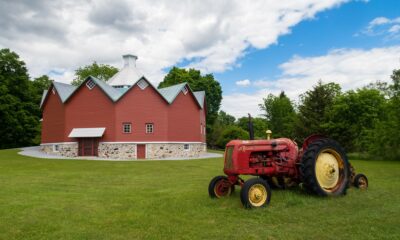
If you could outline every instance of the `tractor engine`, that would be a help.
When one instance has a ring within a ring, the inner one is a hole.
[[[244,140],[236,140],[230,141],[227,145],[225,156],[225,161],[224,172],[229,176],[234,175],[245,174],[265,176],[273,175],[276,176],[293,177],[298,176],[297,171],[296,164],[298,160],[298,148],[295,142],[286,138],[278,138],[280,139],[266,140],[252,140],[248,141]]]

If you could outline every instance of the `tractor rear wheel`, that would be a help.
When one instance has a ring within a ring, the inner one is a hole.
[[[269,204],[271,196],[271,192],[270,187],[267,182],[261,178],[253,178],[248,180],[243,184],[240,194],[241,200],[241,201],[244,207],[247,208],[257,208],[264,207]]]
[[[357,174],[354,178],[354,180],[353,184],[356,188],[363,189],[363,190],[368,188],[368,181],[367,177],[363,174]]]
[[[309,192],[322,196],[336,196],[345,194],[349,184],[350,172],[347,156],[341,146],[336,141],[326,138],[324,139],[320,139],[313,142],[308,146],[303,155],[301,162],[300,172],[301,172],[304,188]]]
[[[225,197],[230,195],[234,192],[234,188],[235,186],[231,184],[226,176],[215,176],[211,181],[208,188],[209,196],[212,198],[218,198]]]

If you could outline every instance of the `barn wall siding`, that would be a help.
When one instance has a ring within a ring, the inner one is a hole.
[[[64,134],[64,140],[67,141],[75,140],[68,137],[73,128],[88,128],[105,127],[106,129],[102,139],[104,141],[114,141],[115,137],[115,130],[114,126],[115,118],[115,113],[114,104],[110,98],[97,86],[90,90],[86,86],[82,86],[65,104],[66,112],[66,126]]]
[[[147,87],[143,90],[136,85],[129,90],[123,97],[123,98],[116,103],[116,123],[115,121],[116,136],[115,141],[167,141],[168,139],[168,103],[157,93],[155,89],[150,86]],[[132,125],[132,133],[123,133],[123,123],[130,122]],[[154,123],[154,133],[146,133],[146,123]]]
[[[44,104],[42,116],[43,116],[42,125],[41,139],[42,143],[60,142],[64,142],[65,116],[65,108],[57,92],[56,91],[54,95],[51,90],[50,90],[45,103]]]
[[[201,122],[201,110],[196,103],[194,97],[190,93],[184,94],[180,92],[172,104],[170,105],[168,115],[168,137],[169,141],[197,141],[201,142],[202,138],[200,130]]]

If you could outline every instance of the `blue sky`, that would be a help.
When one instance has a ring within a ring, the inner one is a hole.
[[[303,0],[299,1],[287,0],[193,0],[189,1],[173,0],[106,0],[86,1],[78,4],[73,0],[55,0],[50,2],[38,0],[34,1],[2,1],[0,8],[0,48],[9,48],[18,53],[26,63],[32,78],[46,74],[57,81],[67,83],[74,79],[74,71],[79,67],[90,64],[95,61],[121,68],[122,64],[121,56],[128,53],[138,55],[137,67],[151,81],[157,85],[172,66],[198,69],[205,73],[212,73],[222,85],[223,95],[221,109],[239,118],[250,113],[255,116],[261,113],[258,106],[268,94],[278,94],[283,90],[296,103],[300,94],[311,88],[319,80],[339,83],[344,91],[359,88],[377,80],[390,81],[391,70],[400,67],[400,0]]]
[[[247,79],[252,81],[261,80],[268,80],[272,81],[278,78],[281,72],[278,66],[288,60],[294,55],[298,55],[304,57],[308,57],[324,55],[332,49],[349,48],[355,48],[368,49],[395,45],[400,43],[400,38],[387,40],[385,34],[373,36],[362,33],[372,19],[383,16],[390,19],[393,19],[400,16],[400,1],[392,0],[374,0],[367,2],[360,1],[347,3],[340,6],[317,14],[314,19],[306,20],[301,22],[292,28],[290,33],[279,38],[277,43],[265,49],[250,49],[245,57],[239,61],[240,67],[221,73],[216,73],[215,77],[219,80],[226,94],[239,91],[251,93],[257,87],[239,88],[231,82]]]

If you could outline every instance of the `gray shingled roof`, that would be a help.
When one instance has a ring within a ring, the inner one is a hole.
[[[135,82],[131,87],[135,86],[140,79],[144,79],[170,104],[173,102],[179,93],[186,85],[191,92],[191,90],[187,83],[183,83],[168,87],[159,89],[155,88],[153,84],[143,77]],[[87,80],[90,79],[94,81],[110,99],[114,102],[118,101],[129,89],[125,88],[123,89],[115,88],[109,85],[103,81],[91,76],[89,76],[81,85],[86,83]],[[52,82],[57,91],[63,103],[67,101],[74,93],[80,86],[76,87],[71,85],[57,82]],[[200,107],[203,108],[205,95],[205,91],[200,91],[198,92],[193,92],[194,95]],[[42,100],[40,106],[41,108],[48,93],[48,91],[43,92]]]
[[[167,100],[167,102],[171,104],[177,96],[179,93],[187,83],[183,83],[175,85],[169,87],[158,89],[158,90],[163,97]]]
[[[58,82],[53,82],[53,84],[61,99],[63,103],[67,100],[72,93],[78,88],[72,85],[67,84]]]
[[[205,108],[204,107],[205,91],[196,91],[198,92],[193,92],[193,93],[201,107],[201,108]]]
[[[42,103],[43,104],[48,92],[48,90],[44,90],[42,94],[42,96],[40,104],[40,109],[42,107]]]

